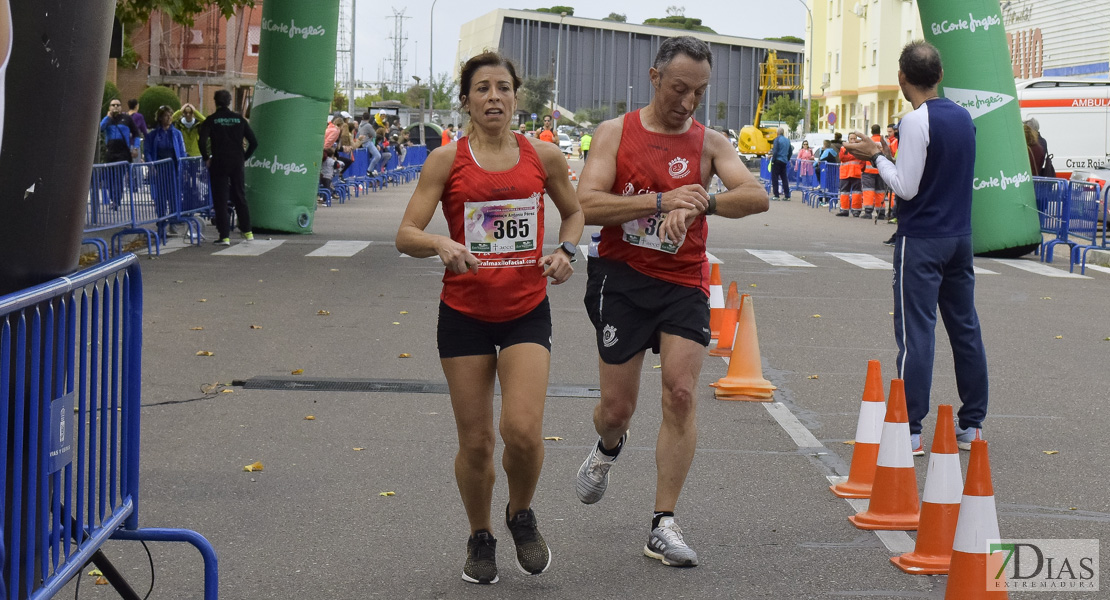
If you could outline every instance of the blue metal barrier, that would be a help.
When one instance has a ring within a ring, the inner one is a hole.
[[[178,160],[179,182],[179,202],[178,209],[179,221],[184,223],[188,226],[192,241],[197,245],[201,245],[203,226],[201,219],[212,215],[213,205],[209,175],[201,157],[189,157]]]
[[[131,217],[129,211],[125,209],[125,197],[130,195],[130,182],[129,163],[125,162],[93,165],[90,186],[90,191],[86,211],[83,231],[87,234],[122,227],[129,224]],[[84,243],[95,244],[103,259],[107,257],[107,242],[97,237],[85,238]]]
[[[839,163],[834,163],[821,161],[819,164],[820,170],[820,185],[817,194],[820,201],[827,201],[830,212],[839,205],[835,202],[839,197],[840,175]]]
[[[4,600],[51,598],[91,560],[108,538],[187,541],[199,549],[204,561],[204,599],[218,599],[218,569],[215,551],[201,535],[186,530],[142,529],[138,528],[142,325],[142,280],[136,256],[129,254],[78,273],[0,298],[0,431],[5,432],[0,448],[7,469],[0,472],[0,523],[3,527],[2,577],[8,592]]]
[[[1073,271],[1077,262],[1081,263],[1081,273],[1085,273],[1086,254],[1089,249],[1103,247],[1097,242],[1100,217],[1104,216],[1105,209],[1100,205],[1101,185],[1093,182],[1077,181],[1069,181],[1069,201],[1068,240],[1071,247],[1069,257],[1069,270]],[[1076,239],[1088,242],[1080,244]]]
[[[1051,248],[1058,243],[1067,243],[1067,225],[1068,213],[1067,206],[1068,184],[1067,180],[1056,178],[1034,177],[1033,182],[1041,233],[1052,235],[1053,239],[1041,243],[1038,249],[1042,260],[1051,260]]]
[[[177,217],[176,209],[179,202],[178,177],[173,159],[163,159],[155,162],[145,163],[131,163],[130,168],[130,192],[129,199],[130,217],[129,226],[117,232],[112,236],[111,245],[114,254],[122,254],[122,236],[130,234],[140,234],[146,236],[148,251],[160,255],[160,246],[164,238],[162,230],[169,221]],[[159,233],[153,232],[144,225],[157,225]]]

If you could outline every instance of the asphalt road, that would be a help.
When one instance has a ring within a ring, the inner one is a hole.
[[[647,358],[631,444],[613,471],[608,495],[597,505],[580,505],[574,494],[574,474],[596,436],[590,420],[598,377],[593,334],[583,309],[584,263],[567,284],[550,288],[555,332],[550,383],[565,387],[564,395],[549,397],[545,417],[546,455],[534,507],[554,558],[548,574],[524,577],[512,563],[512,541],[503,525],[494,525],[502,580],[491,588],[461,582],[467,527],[451,469],[457,441],[448,397],[442,393],[315,391],[301,386],[267,390],[229,384],[269,376],[348,381],[403,379],[442,385],[434,334],[442,267],[436,261],[401,257],[391,241],[414,184],[391,187],[317,212],[315,235],[257,235],[281,244],[258,256],[229,256],[211,245],[180,249],[142,263],[145,291],[141,526],[190,527],[209,538],[220,556],[221,597],[230,599],[493,598],[943,598],[946,578],[904,575],[888,562],[893,553],[880,538],[847,522],[854,508],[828,491],[828,477],[847,473],[867,360],[881,359],[885,382],[895,373],[890,268],[864,269],[830,253],[860,253],[890,262],[891,249],[882,245],[894,226],[832,216],[794,201],[772,203],[770,212],[738,221],[713,218],[708,248],[722,261],[721,278],[753,296],[765,376],[777,386],[782,422],[801,424],[801,446],[763,403],[716,401],[708,384],[726,374],[725,361],[708,357],[700,380],[698,451],[677,516],[702,565],[692,570],[671,569],[642,556],[654,495],[654,441],[660,418],[658,357]],[[1110,535],[1110,488],[1106,476],[1110,273],[1089,270],[1087,278],[1054,277],[979,258],[977,302],[989,358],[992,400],[986,426],[1001,533],[1005,538],[1098,538]],[[156,578],[153,599],[201,598],[201,564],[191,547],[150,543]],[[132,542],[110,542],[105,549],[143,593],[152,577],[143,548]],[[933,403],[958,403],[946,335],[939,324]],[[330,241],[370,242],[350,257],[306,256]],[[748,250],[785,251],[812,267],[773,266]],[[83,576],[80,598],[112,598],[112,591]],[[500,473],[492,510],[498,516],[508,496]],[[922,486],[928,459],[915,460]],[[265,466],[261,473],[242,470],[257,460]],[[933,418],[925,423],[925,444],[932,439]],[[548,219],[548,247],[558,228]],[[430,228],[446,231],[439,215]]]

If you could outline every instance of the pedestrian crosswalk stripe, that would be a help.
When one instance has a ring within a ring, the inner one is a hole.
[[[873,270],[893,270],[893,264],[868,254],[858,253],[845,253],[829,252],[828,254],[849,263],[864,269]]]
[[[724,264],[724,262],[711,253],[706,250],[706,254],[709,264]]]
[[[977,266],[973,266],[974,273],[978,275],[983,274],[988,274],[997,275],[998,272],[993,271]]]
[[[306,255],[309,257],[349,257],[353,256],[370,245],[369,241],[332,240],[325,243],[325,245]]]
[[[1087,264],[1086,267],[1088,269],[1110,274],[1110,267],[1103,266],[1101,265]]]
[[[258,256],[276,248],[285,242],[285,240],[256,240],[250,241],[242,241],[228,248],[213,253],[213,255],[232,256]]]
[[[763,250],[745,249],[748,253],[773,266],[794,267],[815,267],[817,266],[794,256],[788,252],[775,250]]]
[[[1052,277],[1063,278],[1090,279],[1090,277],[1076,273],[1071,273],[1044,263],[1030,260],[1020,259],[997,259],[991,259],[999,263],[1007,265],[1033,273]]]

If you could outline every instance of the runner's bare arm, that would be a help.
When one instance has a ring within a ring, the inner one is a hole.
[[[641,193],[628,196],[611,194],[616,174],[616,159],[623,128],[623,117],[601,123],[592,140],[590,153],[596,157],[588,160],[580,178],[577,195],[588,225],[615,225],[655,214],[657,210],[657,195],[653,193]],[[691,209],[703,212],[708,205],[708,194],[701,185],[688,185],[663,193],[661,205],[664,213],[679,209]]]
[[[562,219],[558,238],[559,242],[568,241],[577,246],[583,232],[584,218],[574,188],[567,175],[568,167],[565,157],[557,146],[531,138],[521,138],[528,140],[539,155],[547,174],[545,185],[546,191],[558,210]],[[557,285],[566,281],[574,272],[567,254],[557,248],[553,252],[540,258],[540,266],[544,269],[543,276],[553,278],[552,284]]]
[[[427,233],[425,229],[433,216],[446,184],[455,155],[455,145],[434,150],[427,158],[417,185],[404,214],[395,241],[396,248],[401,252],[417,258],[437,256],[452,273],[461,274],[469,271],[477,273],[480,261],[461,244],[446,236]]]
[[[716,131],[706,130],[705,151],[711,161],[710,179],[714,173],[720,178],[727,191],[716,194],[716,214],[728,218],[738,218],[767,211],[769,207],[769,200],[765,189],[752,175],[739,157],[735,149],[724,135]]]

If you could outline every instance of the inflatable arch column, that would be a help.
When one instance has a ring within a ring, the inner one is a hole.
[[[260,143],[256,151],[246,164],[245,179],[252,223],[255,228],[298,233],[311,233],[316,201],[325,125],[333,96],[339,0],[268,0],[264,3],[260,43],[258,75],[249,122]]]
[[[1041,241],[1040,225],[1013,74],[999,3],[995,0],[917,0],[925,39],[940,50],[944,66],[944,74],[939,90],[941,95],[963,106],[970,112],[977,130],[972,219],[974,252],[978,255],[1021,256],[1035,249]]]

